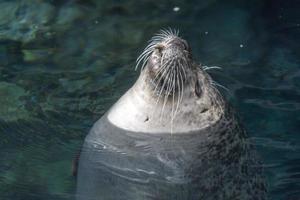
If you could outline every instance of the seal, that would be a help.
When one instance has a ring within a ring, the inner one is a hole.
[[[188,42],[178,36],[178,31],[168,30],[163,30],[151,38],[149,43],[137,60],[137,68],[141,66],[141,73],[135,84],[114,104],[110,110],[95,123],[86,138],[80,156],[77,180],[77,200],[99,200],[97,199],[114,200],[146,200],[150,199],[171,200],[197,200],[201,199],[210,200],[222,199],[226,200],[239,199],[249,200],[266,198],[266,189],[262,173],[261,165],[250,143],[233,110],[217,89],[218,84],[214,81],[207,72],[211,68],[202,66],[194,61]]]

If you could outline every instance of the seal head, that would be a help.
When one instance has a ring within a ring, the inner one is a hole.
[[[162,30],[160,33],[152,37],[149,44],[144,50],[138,58],[136,68],[141,67],[141,73],[139,79],[131,89],[120,100],[124,105],[121,110],[117,103],[118,109],[112,108],[109,113],[108,118],[112,123],[121,128],[128,130],[140,132],[164,133],[186,133],[204,128],[217,122],[224,112],[224,104],[223,97],[216,88],[211,78],[202,67],[193,60],[191,50],[187,42],[178,36],[178,32]],[[129,99],[127,103],[124,103],[127,99]],[[124,115],[127,116],[124,120]]]

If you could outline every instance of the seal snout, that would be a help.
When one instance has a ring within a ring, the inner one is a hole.
[[[183,61],[184,63],[190,62],[191,56],[190,49],[186,41],[177,36],[170,36],[155,45],[154,48],[153,52],[151,56],[152,64],[155,63],[155,68],[157,69],[160,67],[164,67],[164,65],[175,65]]]
[[[158,43],[153,47],[161,53],[165,53],[163,52],[167,53],[165,54],[169,53],[169,55],[172,55],[172,53],[184,52],[189,53],[190,51],[190,49],[188,43],[184,40],[177,36],[172,36],[168,38],[167,38],[159,43]]]
[[[175,96],[180,99],[183,95],[184,89],[190,81],[188,79],[193,76],[193,62],[190,48],[188,44],[185,40],[178,36],[178,31],[166,30],[162,30],[161,32],[152,37],[148,45],[137,59],[137,66],[141,63],[142,69],[146,68],[145,72],[149,78],[148,80],[152,86],[154,93],[158,93],[158,96],[164,97]]]

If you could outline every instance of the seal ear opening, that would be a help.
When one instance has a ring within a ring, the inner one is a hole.
[[[149,117],[147,115],[146,118],[145,117],[144,122],[148,122],[149,121]]]

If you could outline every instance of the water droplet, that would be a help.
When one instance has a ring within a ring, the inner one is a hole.
[[[178,12],[180,9],[181,8],[177,6],[176,5],[173,9],[174,12]]]

